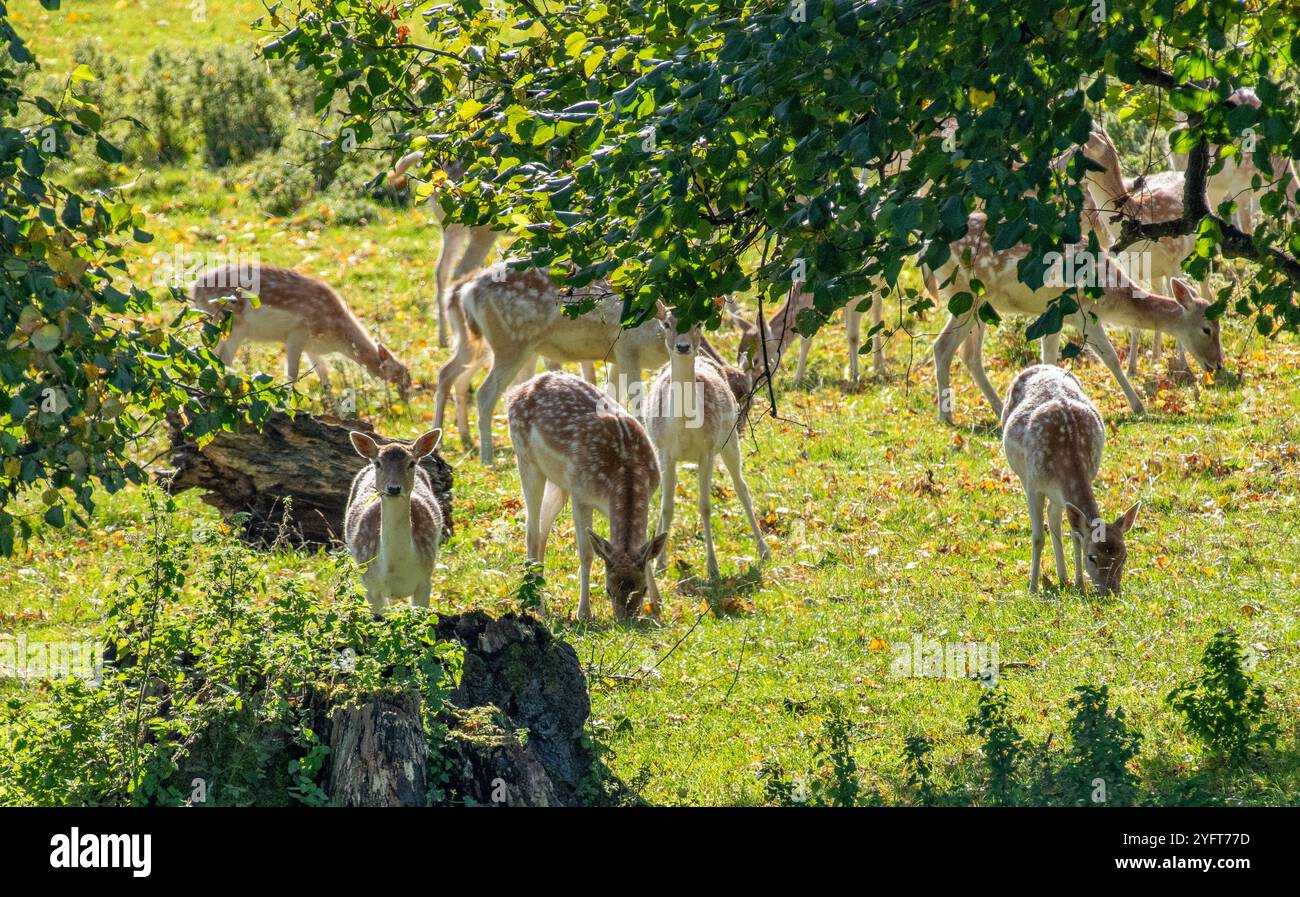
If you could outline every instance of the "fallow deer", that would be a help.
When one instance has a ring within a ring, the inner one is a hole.
[[[1058,581],[1063,585],[1067,575],[1061,532],[1062,516],[1068,517],[1075,550],[1075,587],[1082,591],[1084,569],[1100,594],[1119,593],[1127,551],[1124,537],[1134,524],[1141,503],[1136,503],[1111,524],[1102,521],[1092,486],[1101,463],[1105,439],[1105,424],[1073,374],[1052,365],[1036,365],[1021,372],[1013,381],[1001,419],[1005,457],[1024,486],[1031,524],[1032,540],[1030,592],[1037,592],[1040,578],[1044,515],[1043,504],[1047,501],[1047,525],[1051,535]]]
[[[396,442],[380,446],[368,435],[355,431],[349,434],[355,450],[369,462],[353,479],[344,520],[345,541],[352,558],[363,567],[361,578],[374,613],[382,613],[387,599],[411,597],[417,606],[428,607],[431,590],[431,578],[444,526],[442,512],[436,500],[429,475],[419,465],[419,460],[436,451],[442,432],[436,428],[417,438],[410,448]]]
[[[456,339],[453,357],[439,370],[434,426],[442,426],[447,398],[454,387],[457,397],[457,422],[462,441],[468,445],[468,381],[484,360],[484,347],[491,350],[491,369],[476,394],[481,461],[491,463],[493,455],[491,436],[492,415],[499,397],[521,371],[530,370],[539,354],[559,362],[602,360],[612,356],[610,379],[620,401],[640,402],[641,370],[657,367],[666,360],[662,324],[656,317],[628,330],[621,326],[622,303],[602,286],[585,287],[567,296],[539,269],[519,270],[499,264],[455,285],[447,305]],[[594,300],[596,308],[575,318],[564,315],[564,305],[586,299]]]
[[[800,311],[812,307],[813,295],[795,284],[786,300],[766,322],[750,322],[734,314],[729,318],[741,332],[736,363],[753,378],[769,369],[775,373],[781,359],[796,336],[795,323]],[[860,300],[853,300],[844,308],[849,360],[849,379],[853,384],[860,381],[859,354],[862,312],[857,309]],[[877,376],[883,375],[885,368],[883,341],[875,325],[880,324],[883,317],[883,298],[876,296],[871,307],[873,328],[877,330],[873,337],[873,369]],[[801,337],[795,372],[796,382],[804,379],[812,337]],[[760,330],[764,333],[767,344],[765,356],[759,341]]]
[[[1123,177],[1118,150],[1103,129],[1094,129],[1089,142],[1089,157],[1102,166],[1102,171],[1090,173],[1089,190],[1101,214],[1094,220],[1109,246],[1115,235],[1107,224],[1107,219],[1131,219],[1141,224],[1151,224],[1182,219],[1185,174],[1180,171],[1164,171],[1134,179]],[[1149,278],[1152,289],[1164,295],[1175,289],[1172,281],[1182,275],[1182,263],[1195,249],[1196,235],[1190,234],[1134,243],[1129,251],[1143,254],[1149,262]],[[1137,328],[1129,330],[1128,376],[1136,375],[1140,340]],[[1153,358],[1159,360],[1162,350],[1161,331],[1156,329],[1153,333]],[[1180,367],[1186,367],[1182,344],[1177,344]],[[1208,295],[1211,289],[1208,274],[1202,283],[1202,292]]]
[[[716,457],[721,455],[735,486],[736,492],[755,540],[759,557],[765,560],[772,556],[756,520],[749,491],[741,471],[739,412],[733,391],[721,370],[708,357],[700,358],[702,334],[698,324],[679,333],[676,318],[671,313],[665,322],[665,337],[671,360],[659,373],[648,391],[645,414],[646,426],[655,449],[662,478],[661,510],[658,533],[666,539],[671,527],[675,500],[676,466],[683,461],[696,463],[699,486],[699,510],[705,545],[708,576],[719,576],[711,529],[711,483]],[[666,543],[656,565],[661,573],[667,565]]]
[[[1101,251],[1091,269],[1104,296],[1095,301],[1078,292],[1079,308],[1070,318],[1118,382],[1134,414],[1146,409],[1127,377],[1103,328],[1105,323],[1147,330],[1157,329],[1174,334],[1208,370],[1217,371],[1224,363],[1218,323],[1207,315],[1208,306],[1185,281],[1175,280],[1173,297],[1160,296],[1140,288],[1109,253]],[[986,288],[981,299],[1002,314],[1041,315],[1062,291],[1061,284],[1032,289],[1018,279],[1018,264],[1029,252],[1024,243],[996,253],[986,232],[983,212],[969,216],[967,234],[953,244],[951,257],[937,272],[925,271],[925,283],[940,307],[946,307],[950,297],[961,291],[976,293],[969,281],[978,279]],[[952,360],[959,347],[968,370],[995,412],[1001,415],[1002,403],[983,370],[981,348],[986,328],[973,307],[965,313],[951,316],[934,345],[939,420],[951,424],[953,407],[950,377]],[[1045,363],[1055,362],[1059,333],[1043,338],[1042,357]],[[1086,252],[1086,244],[1078,244],[1069,251]]]
[[[212,316],[228,309],[233,315],[230,330],[218,349],[219,358],[229,366],[244,342],[283,343],[286,349],[286,377],[291,381],[298,379],[302,353],[308,354],[327,397],[332,395],[326,356],[335,353],[344,355],[364,367],[371,375],[396,385],[405,401],[411,385],[410,371],[381,343],[373,339],[336,291],[320,280],[292,270],[269,265],[242,265],[237,263],[210,269],[199,275],[190,291],[191,304]]]
[[[448,330],[446,304],[452,283],[481,267],[495,244],[498,234],[488,226],[470,226],[445,222],[445,212],[436,200],[430,203],[430,209],[442,229],[441,240],[435,271],[435,300],[437,323],[438,347],[447,346]],[[390,184],[399,189],[407,184],[410,170],[423,160],[424,153],[417,150],[404,156],[397,162],[389,176]],[[454,179],[463,176],[464,165],[447,165],[447,175]]]
[[[528,560],[542,564],[550,529],[566,500],[571,500],[580,566],[579,620],[591,619],[589,587],[593,551],[605,561],[607,591],[615,620],[624,621],[640,614],[646,594],[657,608],[660,597],[649,565],[667,542],[663,534],[647,540],[649,501],[660,480],[653,448],[642,425],[598,388],[577,377],[561,372],[546,372],[514,388],[507,398],[507,415],[526,508],[526,548]],[[592,510],[599,510],[610,520],[608,540],[592,531]]]

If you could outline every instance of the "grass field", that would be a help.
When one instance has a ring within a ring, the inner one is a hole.
[[[1237,320],[1224,329],[1230,379],[1194,394],[1145,368],[1139,379],[1151,409],[1144,419],[1129,415],[1116,385],[1097,362],[1073,365],[1109,423],[1107,452],[1097,487],[1101,507],[1111,518],[1140,498],[1122,598],[1102,600],[1067,589],[1028,594],[1029,526],[1020,487],[1004,461],[992,414],[963,372],[955,373],[958,427],[944,429],[933,420],[933,372],[918,363],[942,319],[934,314],[889,342],[890,376],[853,389],[843,382],[844,343],[836,329],[819,336],[807,384],[780,381],[778,419],[763,417],[745,441],[745,470],[775,557],[760,570],[738,503],[725,478],[715,478],[715,535],[724,579],[706,583],[693,476],[682,476],[661,620],[614,627],[603,595],[595,594],[596,624],[578,626],[576,556],[567,513],[549,547],[546,592],[557,632],[573,643],[589,672],[594,733],[610,750],[609,765],[653,803],[761,803],[763,764],[811,771],[818,734],[832,705],[845,707],[856,731],[853,753],[866,783],[888,801],[904,800],[902,754],[905,737],[923,733],[933,739],[935,777],[955,790],[976,789],[979,739],[965,731],[982,686],[966,679],[896,677],[890,671],[898,646],[920,641],[995,643],[1018,728],[1037,739],[1062,734],[1072,688],[1104,683],[1144,739],[1139,761],[1144,777],[1164,801],[1188,799],[1187,779],[1200,775],[1209,795],[1226,802],[1295,803],[1300,781],[1294,746],[1300,714],[1300,537],[1300,345],[1291,337],[1268,342]],[[408,407],[354,366],[336,365],[382,433],[410,437],[431,421],[436,370],[443,358],[428,307],[439,235],[426,210],[387,210],[367,226],[332,226],[327,209],[293,219],[267,219],[250,198],[242,174],[210,171],[194,166],[155,175],[131,197],[148,214],[156,252],[256,252],[263,261],[296,267],[330,281],[412,369],[417,386]],[[0,565],[0,629],[39,635],[93,631],[104,598],[138,566],[148,497],[133,489],[106,499],[92,530],[45,531]],[[450,433],[443,452],[456,469],[458,532],[441,555],[433,601],[437,611],[508,610],[522,571],[524,514],[503,418],[493,424],[499,459],[487,470]],[[1209,636],[1232,626],[1255,651],[1285,747],[1244,771],[1211,769],[1163,698],[1176,683],[1192,675]],[[49,14],[33,2],[14,3],[16,25],[51,70],[69,64],[68,38],[103,32],[114,52],[131,61],[161,41],[200,43],[233,34],[260,10],[253,4],[209,4],[208,23],[188,26],[188,3],[75,3]],[[1013,327],[1003,327],[986,356],[994,383],[1004,391],[1028,350]],[[331,557],[267,552],[260,575],[269,579],[307,570],[330,582]],[[215,525],[216,513],[189,494],[182,499],[182,531]],[[241,362],[279,371],[277,353],[261,349]],[[131,270],[140,279],[154,276],[154,263],[141,253]],[[319,407],[318,384],[308,380],[306,408]],[[154,457],[162,445],[142,445],[141,458]],[[716,340],[734,352],[733,333]]]

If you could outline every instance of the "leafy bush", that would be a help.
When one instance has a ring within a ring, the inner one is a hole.
[[[1060,775],[1065,801],[1078,805],[1129,805],[1136,802],[1140,784],[1129,768],[1129,764],[1139,753],[1141,738],[1129,728],[1122,708],[1110,708],[1108,687],[1085,685],[1077,687],[1068,705],[1075,712],[1067,727],[1071,740],[1071,752]]]
[[[147,561],[107,602],[105,638],[107,659],[99,688],[77,679],[52,682],[0,704],[0,805],[179,804],[194,800],[195,779],[203,781],[202,801],[211,804],[324,803],[321,779],[329,752],[314,730],[316,700],[327,695],[336,702],[382,689],[419,690],[424,696],[425,727],[433,754],[443,735],[435,717],[459,667],[459,651],[435,638],[436,615],[415,609],[396,610],[378,622],[357,592],[349,566],[340,560],[336,578],[324,585],[308,576],[263,578],[248,550],[223,528],[189,538],[173,529],[173,504],[157,502],[145,550]]]
[[[213,352],[220,328],[186,309],[170,323],[159,323],[159,298],[137,286],[121,286],[125,240],[150,243],[143,214],[104,193],[86,198],[52,176],[54,168],[67,162],[79,146],[91,146],[101,162],[121,163],[123,151],[102,134],[103,113],[86,92],[94,75],[78,69],[57,101],[20,92],[17,71],[0,63],[0,329],[0,556],[11,553],[16,537],[30,535],[35,519],[57,528],[94,510],[93,492],[97,486],[113,492],[147,477],[129,453],[140,437],[165,414],[184,412],[184,439],[199,439],[218,429],[244,423],[259,424],[287,395],[260,374],[256,390],[242,378],[225,372]],[[32,62],[32,56],[10,25],[0,0],[0,42],[19,65]],[[10,513],[10,501],[41,486],[38,516]],[[37,114],[18,123],[19,109]]]
[[[1269,710],[1264,690],[1246,668],[1246,657],[1236,633],[1231,630],[1221,630],[1210,639],[1201,661],[1202,675],[1176,687],[1166,698],[1166,702],[1183,716],[1192,735],[1219,757],[1239,764],[1254,750],[1274,745],[1277,734],[1277,725],[1264,719]]]
[[[988,775],[990,801],[996,804],[1007,805],[1016,803],[1016,768],[1024,747],[1024,739],[1011,721],[1008,698],[1001,690],[987,689],[980,693],[977,709],[967,722],[967,733],[983,736],[983,756]]]
[[[221,167],[236,162],[246,161],[263,152],[280,148],[290,129],[290,101],[283,88],[263,61],[253,58],[249,50],[222,49],[190,60],[189,82],[197,97],[198,126],[203,137],[205,162],[212,167]]]
[[[262,163],[255,178],[251,192],[258,200],[260,206],[269,216],[282,217],[293,214],[315,194],[315,185],[312,173],[305,167],[282,155],[278,155],[275,159]]]

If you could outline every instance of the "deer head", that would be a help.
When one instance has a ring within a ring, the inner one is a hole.
[[[378,376],[382,379],[395,385],[398,389],[403,402],[407,401],[412,382],[412,378],[408,368],[401,361],[396,358],[386,346],[381,343],[378,347]]]
[[[1066,510],[1071,528],[1079,541],[1084,568],[1100,595],[1121,594],[1121,579],[1127,556],[1125,535],[1134,525],[1141,503],[1137,502],[1113,522],[1108,524],[1101,520],[1087,520],[1085,514],[1075,505],[1067,503]]]
[[[410,448],[396,443],[379,446],[372,437],[355,430],[348,435],[357,453],[370,461],[374,467],[374,490],[383,498],[409,498],[415,486],[417,465],[420,459],[432,453],[440,442],[442,430],[436,429],[427,432],[414,441]]]
[[[662,551],[667,539],[667,533],[661,533],[631,552],[617,549],[606,539],[588,529],[588,536],[595,552],[606,564],[606,589],[610,599],[615,620],[619,622],[633,618],[640,613],[648,586],[650,561]]]
[[[1194,287],[1180,277],[1171,280],[1173,297],[1182,308],[1182,315],[1177,335],[1187,350],[1210,372],[1216,372],[1223,368],[1224,360],[1219,321],[1208,316],[1210,303],[1200,298]]]

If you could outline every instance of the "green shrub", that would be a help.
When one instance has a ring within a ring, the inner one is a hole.
[[[435,638],[436,614],[401,608],[376,621],[355,587],[353,573],[343,561],[324,585],[310,576],[264,577],[247,548],[222,529],[192,537],[173,531],[174,505],[157,503],[140,570],[106,602],[104,681],[96,688],[81,679],[48,681],[11,697],[0,708],[0,805],[173,805],[195,800],[194,780],[203,781],[203,802],[211,804],[319,804],[326,800],[321,784],[329,751],[313,729],[318,698],[326,694],[335,702],[381,689],[418,690],[425,696],[424,720],[434,766],[443,732],[434,718],[457,672],[459,651]]]
[[[1201,661],[1202,675],[1176,687],[1166,698],[1166,702],[1183,716],[1191,734],[1218,757],[1239,764],[1254,750],[1274,745],[1277,734],[1277,726],[1265,719],[1269,709],[1263,687],[1256,683],[1247,668],[1246,656],[1235,632],[1223,629],[1210,639]]]
[[[232,163],[246,161],[265,151],[279,149],[290,128],[290,99],[264,61],[254,58],[250,49],[229,50],[224,48],[200,57],[195,55],[189,62],[188,82],[197,99],[198,126],[203,138],[205,163],[212,167],[221,167]]]
[[[1075,712],[1067,727],[1071,740],[1071,752],[1060,775],[1065,802],[1077,805],[1130,805],[1136,802],[1139,795],[1139,784],[1128,765],[1138,754],[1142,738],[1128,727],[1122,707],[1110,708],[1108,687],[1078,686],[1068,705]]]
[[[257,198],[263,211],[272,216],[283,217],[293,214],[315,194],[315,183],[310,170],[283,154],[278,154],[260,165],[252,187],[252,195]]]

